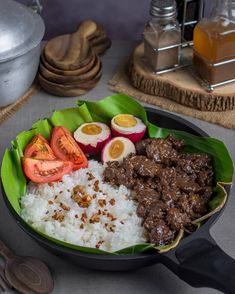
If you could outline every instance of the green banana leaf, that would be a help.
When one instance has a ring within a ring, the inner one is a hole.
[[[142,106],[134,99],[124,94],[117,94],[105,98],[97,102],[81,101],[76,102],[78,107],[55,111],[50,118],[41,119],[34,123],[31,130],[20,133],[11,143],[11,149],[6,149],[2,162],[1,175],[4,189],[8,199],[16,213],[20,215],[21,210],[20,205],[20,199],[26,192],[27,181],[22,170],[21,163],[21,158],[23,151],[34,135],[39,133],[48,139],[54,126],[62,125],[68,128],[72,133],[81,124],[85,122],[99,121],[109,124],[113,116],[122,113],[128,113],[140,118],[147,126],[149,137],[159,137],[163,138],[171,133],[176,137],[183,140],[187,143],[186,152],[206,153],[212,155],[216,184],[212,198],[208,204],[208,214],[193,222],[198,227],[202,226],[206,219],[223,207],[227,199],[227,193],[223,186],[231,184],[234,170],[233,163],[224,143],[214,138],[198,137],[185,132],[165,129],[152,124],[148,121],[146,112]],[[114,252],[108,252],[93,248],[83,247],[71,244],[55,239],[36,230],[41,236],[61,245],[83,252],[101,254],[127,254],[143,252],[154,248],[161,252],[165,252],[178,245],[181,239],[189,233],[181,230],[173,243],[166,246],[154,247],[154,244],[139,244]]]

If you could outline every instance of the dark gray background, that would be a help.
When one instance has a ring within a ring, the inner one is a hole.
[[[102,24],[107,31],[111,39],[122,40],[133,40],[140,39],[145,23],[149,16],[149,12],[150,0],[41,0],[43,6],[42,17],[44,18],[46,25],[46,32],[45,39],[49,39],[54,36],[74,31],[80,22],[85,19],[91,19],[97,21]],[[215,1],[211,0],[205,0],[206,14]],[[19,2],[27,4],[31,2],[31,0],[18,0]]]

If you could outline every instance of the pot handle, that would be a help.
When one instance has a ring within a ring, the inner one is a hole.
[[[176,257],[177,266],[170,257],[171,262],[168,261],[167,264],[163,261],[163,263],[173,270],[180,278],[189,284],[194,287],[207,287],[216,289],[228,294],[235,294],[235,280],[234,276],[235,270],[235,260],[228,256],[216,243],[211,237],[206,239],[203,238],[199,239],[195,239],[177,249],[174,257]]]
[[[43,9],[41,2],[41,0],[31,0],[31,3],[27,6],[30,8],[36,13],[40,14],[42,11],[42,7]]]

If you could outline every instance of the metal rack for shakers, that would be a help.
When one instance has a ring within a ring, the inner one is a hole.
[[[149,44],[154,52],[159,52],[179,47],[181,52],[180,56],[180,60],[179,64],[167,69],[162,70],[154,71],[154,74],[162,74],[174,71],[185,67],[189,67],[192,65],[193,41],[185,41],[184,36],[186,27],[189,26],[196,25],[200,20],[203,16],[204,12],[204,1],[202,0],[199,1],[199,5],[198,20],[186,21],[187,13],[187,5],[194,0],[184,0],[183,9],[182,23],[180,24],[181,28],[181,43],[166,47],[158,48],[154,48]],[[205,80],[199,77],[192,69],[191,72],[192,74],[207,91],[212,92],[215,88],[229,84],[235,82],[235,79],[229,79],[218,83],[212,84]],[[231,59],[225,61],[209,64],[210,67],[217,68],[228,64],[235,63],[235,59]],[[185,55],[186,50],[191,51],[191,55],[186,53]]]
[[[200,82],[202,86],[208,90],[210,92],[214,91],[214,89],[220,87],[220,86],[224,86],[235,82],[235,78],[233,79],[224,80],[224,81],[218,83],[212,84],[211,84],[206,80],[203,79],[199,77],[193,72],[192,72],[194,77]],[[232,59],[216,63],[213,63],[209,64],[210,67],[217,68],[228,64],[235,63],[235,59],[234,58]],[[235,67],[235,64],[234,65]]]
[[[153,71],[154,74],[162,74],[170,72],[177,70],[181,68],[187,67],[191,65],[192,65],[192,58],[187,58],[187,54],[184,53],[187,48],[192,52],[192,46],[191,42],[186,42],[186,41],[177,44],[165,47],[158,48],[154,48],[150,43],[148,43],[152,50],[156,52],[160,52],[170,50],[179,47],[180,49],[180,60],[179,64],[173,66],[169,68],[161,70]]]
[[[180,60],[179,64],[176,65],[167,69],[154,71],[155,74],[162,74],[177,70],[192,65],[192,52],[193,41],[187,41],[184,39],[185,29],[188,26],[195,25],[200,21],[203,16],[204,12],[204,2],[203,0],[199,0],[199,6],[198,19],[196,20],[190,21],[186,21],[188,4],[194,0],[184,0],[183,8],[183,12],[182,23],[180,24],[181,28],[181,43],[165,47],[159,48],[155,48],[149,43],[153,51],[158,52],[169,50],[175,48],[180,48]],[[191,51],[191,57],[186,53],[187,51],[186,50]]]
[[[199,0],[199,4],[198,19],[196,20],[186,22],[187,12],[187,7],[189,3],[193,1],[194,0],[184,0],[183,11],[183,16],[181,25],[182,39],[184,39],[185,29],[185,27],[192,25],[196,25],[201,19],[203,17],[204,11],[204,2],[203,0]],[[193,42],[191,41],[187,42],[191,45],[193,45]]]

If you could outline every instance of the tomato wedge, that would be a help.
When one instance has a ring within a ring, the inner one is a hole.
[[[73,171],[78,169],[88,167],[88,162],[86,157],[74,139],[70,131],[64,127],[62,126],[56,126],[58,127],[54,127],[51,138],[51,140],[50,144],[53,151],[57,158],[61,159],[62,160],[72,161],[74,165]]]
[[[52,150],[47,141],[44,137],[39,134],[39,135],[34,136],[30,143],[27,146],[24,151],[24,155],[25,157],[29,157],[37,159],[51,160],[55,160],[56,158]]]
[[[31,143],[39,142],[40,143],[48,143],[48,141],[40,134],[36,134],[38,135],[35,135],[31,141]]]
[[[73,163],[69,161],[53,160],[41,160],[30,158],[23,157],[22,160],[22,164],[25,175],[32,181],[36,183],[47,183],[56,181],[61,180],[61,179],[65,174],[70,173],[73,169]]]

